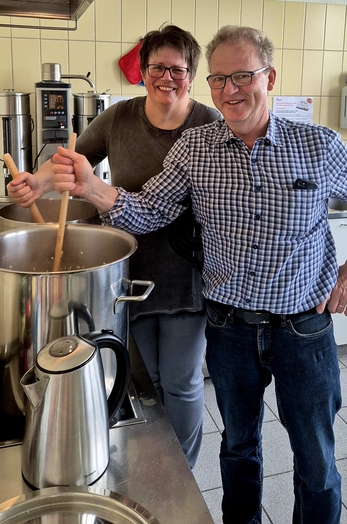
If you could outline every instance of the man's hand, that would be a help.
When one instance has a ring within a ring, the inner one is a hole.
[[[347,317],[347,307],[346,309],[347,301],[347,261],[343,265],[339,267],[339,273],[338,278],[336,284],[331,293],[330,297],[316,307],[317,312],[321,314],[324,310],[328,303],[328,310],[332,313],[337,313],[341,314],[344,313]]]

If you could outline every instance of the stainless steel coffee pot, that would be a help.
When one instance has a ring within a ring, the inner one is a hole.
[[[21,384],[27,397],[25,416],[25,430],[22,451],[22,474],[30,486],[37,488],[43,488],[53,486],[67,486],[88,485],[96,481],[105,471],[109,462],[109,427],[116,422],[118,412],[127,390],[130,371],[129,354],[122,342],[109,329],[83,335],[74,335],[58,338],[43,347],[38,353],[35,365],[21,378]],[[104,374],[100,352],[101,348],[109,348],[114,354],[117,364],[117,369],[113,387],[107,399]]]

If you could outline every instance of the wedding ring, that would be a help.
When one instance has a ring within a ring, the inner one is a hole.
[[[343,308],[344,308],[346,307],[340,304],[338,304],[338,307]]]

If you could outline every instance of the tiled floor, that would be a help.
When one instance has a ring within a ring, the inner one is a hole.
[[[265,399],[266,403],[266,408],[263,427],[264,480],[263,507],[263,524],[290,524],[293,504],[292,481],[292,454],[286,432],[278,418],[273,381],[266,391]],[[222,524],[221,511],[220,507],[222,493],[218,459],[220,442],[220,433],[223,427],[216,403],[213,387],[209,378],[205,378],[205,410],[203,442],[199,458],[194,470],[195,477],[209,509],[214,520],[215,524]],[[340,346],[339,351],[343,404],[335,423],[336,449],[337,466],[342,477],[343,506],[342,511],[341,524],[347,524],[347,346]]]

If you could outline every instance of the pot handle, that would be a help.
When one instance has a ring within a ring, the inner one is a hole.
[[[98,349],[108,348],[114,351],[117,361],[117,371],[113,387],[107,400],[109,417],[109,427],[111,428],[117,421],[117,413],[124,399],[127,392],[130,375],[130,359],[128,351],[119,338],[115,336],[113,330],[102,329],[104,330],[91,332],[81,336],[83,338],[97,345]]]
[[[116,299],[114,303],[114,313],[116,313],[116,308],[118,303],[123,301],[130,302],[137,302],[146,300],[153,289],[155,285],[154,282],[150,281],[134,280],[135,281],[131,281],[131,291],[135,285],[142,286],[146,286],[146,288],[145,292],[141,295],[137,296],[131,295],[122,296]]]

